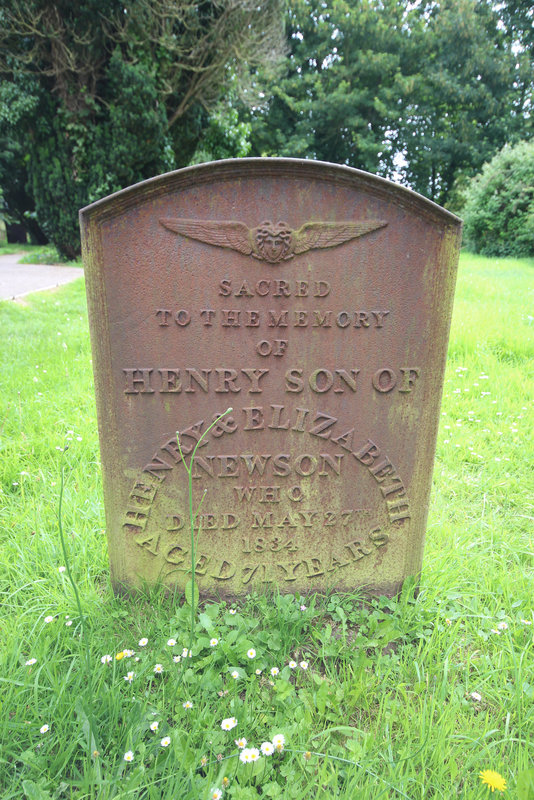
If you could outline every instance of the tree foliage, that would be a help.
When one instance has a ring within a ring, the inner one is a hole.
[[[339,0],[326,4],[320,0],[293,0],[287,19],[287,35],[291,50],[283,76],[271,85],[265,100],[252,114],[252,145],[254,154],[303,156],[343,163],[399,179],[437,202],[447,204],[456,180],[464,174],[473,175],[507,140],[532,134],[532,61],[520,41],[521,14],[512,15],[512,2],[505,4],[510,12],[507,27],[489,0],[445,0],[438,2],[401,3],[397,0]]]
[[[252,143],[256,154],[313,158],[356,166],[372,171],[392,171],[392,152],[387,139],[400,89],[399,82],[406,69],[401,30],[405,13],[398,0],[385,0],[379,5],[373,0],[363,0],[359,3],[336,0],[326,8],[322,0],[295,0],[290,7],[287,33],[291,52],[285,66],[285,74],[269,87],[267,100],[263,106],[256,109],[252,119],[253,132]]]
[[[67,0],[0,0],[0,106],[0,143],[11,143],[9,161],[0,155],[0,178],[9,171],[23,185],[35,206],[35,217],[63,254],[72,256],[79,252],[77,209],[111,192],[159,172],[189,164],[213,111],[230,86],[233,93],[243,91],[252,70],[277,62],[283,52],[281,0],[268,0],[260,5],[249,0],[213,0],[206,2],[171,0],[83,0],[74,4]],[[16,198],[5,196],[10,208]],[[9,96],[18,98],[15,104],[9,104]]]
[[[532,3],[522,0],[423,0],[411,3],[389,0],[290,0],[283,31],[284,0],[78,0],[0,0],[0,194],[4,210],[12,220],[24,221],[35,239],[45,232],[66,256],[75,255],[79,250],[77,208],[125,186],[166,170],[207,159],[251,155],[306,157],[347,164],[398,180],[434,200],[457,210],[461,187],[506,143],[533,137],[534,36]]]
[[[439,203],[447,204],[455,180],[464,173],[473,174],[522,126],[523,118],[517,111],[520,92],[512,89],[516,71],[516,61],[499,26],[499,19],[490,6],[479,0],[449,0],[430,6],[419,34],[420,44],[417,48],[422,67],[413,77],[413,83],[407,87],[402,99],[402,109],[396,139],[397,146],[405,158],[401,173],[406,183]]]
[[[483,169],[481,173],[473,179],[467,193],[463,214],[465,222],[465,239],[468,246],[476,252],[491,256],[534,256],[534,141],[519,143],[513,147],[505,146]]]

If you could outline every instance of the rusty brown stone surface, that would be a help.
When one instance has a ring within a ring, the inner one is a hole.
[[[133,589],[144,582],[183,587],[189,578],[191,556],[186,473],[177,450],[177,430],[185,453],[190,454],[201,433],[228,407],[234,409],[210,432],[198,450],[193,468],[195,505],[205,495],[196,523],[198,536],[196,575],[201,593],[231,597],[276,588],[292,592],[363,589],[391,595],[399,590],[405,578],[420,572],[461,228],[460,220],[409,190],[354,169],[316,162],[279,159],[248,159],[207,164],[157,177],[91,205],[80,212],[92,340],[111,576],[115,589]]]

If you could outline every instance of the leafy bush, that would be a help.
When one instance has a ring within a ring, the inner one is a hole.
[[[463,214],[465,222],[465,240],[469,249],[487,256],[534,256],[534,141],[519,143],[512,147],[507,145],[489,162],[484,166],[481,173],[473,179],[467,191]]]

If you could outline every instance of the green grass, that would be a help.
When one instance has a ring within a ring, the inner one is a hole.
[[[20,253],[31,253],[35,248],[35,246],[26,244],[9,244],[6,242],[0,242],[0,255],[8,255]]]
[[[51,244],[45,245],[17,244],[0,243],[0,255],[22,254],[18,263],[25,264],[39,264],[58,265],[69,264],[73,266],[82,266],[81,261],[68,261],[59,254],[55,246]]]
[[[56,291],[0,304],[2,372],[0,401],[1,671],[0,798],[15,799],[206,798],[228,778],[224,798],[307,798],[486,798],[490,792],[479,780],[481,770],[497,770],[507,782],[506,797],[533,800],[534,751],[534,623],[533,574],[534,260],[491,260],[463,254],[458,283],[420,593],[407,586],[400,598],[362,603],[358,595],[321,597],[254,596],[234,607],[214,602],[200,606],[193,657],[172,661],[188,643],[189,609],[182,600],[151,589],[133,599],[114,598],[109,585],[95,410],[83,280]],[[279,732],[286,737],[285,751],[249,765],[239,762],[234,740],[244,736],[255,747]],[[67,574],[58,529],[61,458],[66,472],[62,519],[70,566],[82,600],[82,618]],[[222,731],[221,720],[235,717],[238,725]],[[291,660],[308,662],[308,669],[289,667]],[[136,654],[115,659],[127,647]]]

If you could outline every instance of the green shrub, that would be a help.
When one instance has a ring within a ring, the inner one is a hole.
[[[491,161],[484,165],[481,173],[473,179],[466,193],[466,201],[463,212],[465,224],[464,236],[467,247],[475,252],[490,256],[534,256],[534,141],[518,143],[514,146],[505,146]]]

